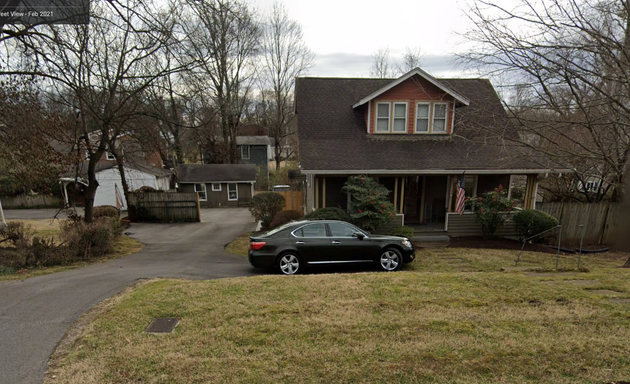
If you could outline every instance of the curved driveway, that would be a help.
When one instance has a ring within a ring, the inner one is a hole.
[[[248,209],[214,209],[202,211],[202,223],[171,224],[133,224],[127,233],[146,244],[142,252],[115,260],[68,271],[31,278],[21,281],[0,283],[0,384],[42,383],[47,366],[48,358],[69,327],[78,317],[103,300],[114,295],[143,278],[167,277],[172,278],[207,279],[253,275],[259,273],[251,267],[245,258],[225,253],[223,246],[245,232],[254,230],[255,225]]]

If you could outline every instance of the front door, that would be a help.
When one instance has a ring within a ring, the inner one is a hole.
[[[404,199],[405,208],[404,206],[405,222],[408,223],[418,223],[420,220],[420,204],[422,187],[421,186],[421,178],[418,176],[409,176],[411,177],[406,177]]]

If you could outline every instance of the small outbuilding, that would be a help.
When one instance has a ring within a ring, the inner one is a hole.
[[[256,165],[252,164],[188,164],[177,166],[176,171],[180,192],[194,192],[198,193],[201,208],[247,206],[254,194],[254,184],[256,180]]]
[[[121,176],[117,165],[112,162],[98,162],[95,168],[95,175],[98,182],[98,186],[94,200],[94,206],[101,206],[105,205],[116,206],[122,210],[127,210],[127,203],[123,193]],[[150,187],[154,189],[166,191],[170,189],[171,180],[173,171],[145,164],[124,164],[125,178],[131,191],[144,187]],[[79,164],[78,169],[60,175],[60,182],[64,199],[66,205],[82,205],[84,201],[84,190],[88,183],[88,161]]]

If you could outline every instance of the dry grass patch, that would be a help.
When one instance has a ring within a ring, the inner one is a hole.
[[[225,246],[225,250],[230,253],[241,256],[247,257],[250,246],[250,241],[249,236],[250,238],[251,233],[245,233],[239,237],[235,240]]]
[[[541,284],[545,279],[528,277],[520,273],[485,272],[481,273],[417,272],[442,262],[430,251],[420,251],[416,268],[397,273],[328,274],[293,276],[267,276],[209,281],[162,280],[149,282],[117,298],[74,342],[70,350],[56,355],[46,383],[79,383],[92,382],[115,383],[141,382],[152,383],[386,383],[493,383],[584,383],[617,381],[630,379],[630,345],[630,305],[612,303],[607,298],[558,279],[555,285]],[[590,260],[593,270],[588,277],[623,292],[630,292],[629,270],[599,266],[619,262]],[[143,332],[147,325],[156,317],[181,317],[182,321],[173,334],[157,336]],[[462,256],[481,266],[474,253],[481,250],[463,250]],[[506,262],[512,255],[497,256],[497,265]]]
[[[29,226],[34,236],[41,237],[53,237],[58,244],[59,240],[59,236],[61,232],[61,228],[60,228],[62,221],[65,221],[67,219],[58,220],[44,219],[40,219],[36,220],[35,219],[31,220],[7,220],[7,223],[16,222],[22,223],[25,225]],[[0,243],[0,246],[7,245],[4,243]]]
[[[110,260],[118,258],[139,252],[144,248],[144,244],[137,240],[124,235],[120,235],[115,239],[112,253],[101,257],[95,258],[89,261],[76,262],[66,265],[36,268],[30,268],[21,270],[16,273],[6,274],[0,274],[0,282],[12,280],[21,280],[35,276],[43,275],[53,273],[60,272]]]

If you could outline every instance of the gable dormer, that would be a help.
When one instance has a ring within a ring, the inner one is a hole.
[[[456,107],[469,105],[469,100],[459,94],[420,69],[416,68],[362,99],[352,106],[356,109],[365,105],[367,132],[371,134],[402,134],[435,135],[451,135],[454,122],[454,112]]]

